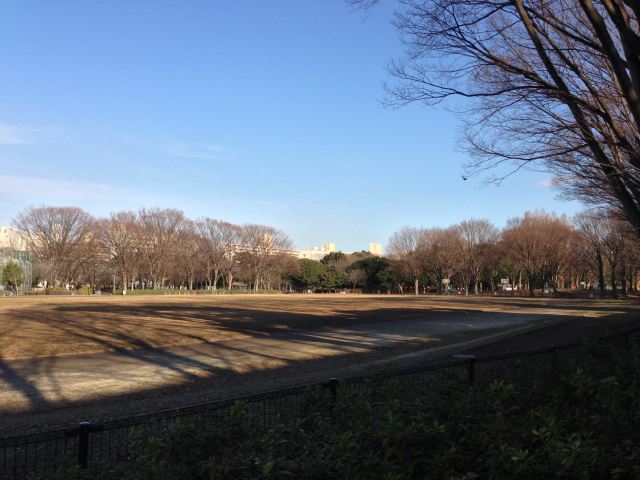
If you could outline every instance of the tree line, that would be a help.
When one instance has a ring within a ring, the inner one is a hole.
[[[290,239],[284,232],[269,226],[250,224],[239,225],[210,218],[189,219],[180,211],[172,209],[144,209],[112,213],[109,218],[96,218],[81,209],[73,207],[31,207],[20,213],[13,222],[25,238],[34,266],[34,283],[49,285],[112,285],[122,290],[179,288],[215,290],[237,286],[253,290],[319,291],[330,292],[343,289],[376,293],[444,293],[454,290],[463,294],[494,292],[505,287],[502,283],[506,278],[510,289],[528,291],[532,296],[536,289],[596,288],[600,295],[605,295],[608,286],[614,296],[636,290],[640,268],[640,243],[637,234],[628,222],[609,211],[591,209],[580,213],[571,219],[542,211],[529,212],[509,220],[501,230],[486,220],[470,219],[448,227],[428,228],[406,227],[395,232],[388,241],[386,257],[378,257],[366,252],[346,253],[332,252],[320,261],[295,258]]]
[[[600,295],[604,295],[608,284],[614,297],[618,295],[618,287],[623,295],[636,290],[640,268],[640,246],[637,235],[628,222],[602,210],[587,210],[570,219],[541,211],[529,212],[509,220],[501,231],[486,220],[467,220],[447,228],[404,228],[392,235],[388,248],[393,264],[393,272],[398,280],[397,289],[401,291],[408,285],[412,285],[414,293],[418,294],[420,287],[434,286],[439,293],[451,286],[463,293],[489,291],[496,292],[502,279],[507,279],[511,287],[526,290],[533,295],[536,288],[547,288],[556,292],[561,288],[598,288]]]
[[[536,289],[546,289],[557,293],[559,289],[592,289],[602,297],[610,290],[612,296],[636,291],[640,269],[640,245],[637,235],[629,223],[603,211],[587,210],[570,219],[541,211],[527,213],[509,220],[503,229],[499,229],[486,220],[467,220],[445,228],[427,228],[405,227],[394,233],[388,241],[386,257],[379,258],[363,253],[346,255],[339,252],[328,255],[320,263],[302,259],[299,273],[292,275],[293,286],[329,291],[340,288],[358,288],[370,292],[403,293],[446,293],[452,290],[464,294],[494,292],[506,288],[534,295]],[[500,283],[507,278],[508,287]]]
[[[125,295],[129,289],[204,288],[215,290],[220,286],[231,289],[238,280],[254,290],[281,288],[284,275],[290,270],[293,259],[289,254],[291,242],[287,235],[273,227],[254,224],[239,225],[210,218],[189,219],[181,211],[173,209],[144,209],[112,213],[109,218],[96,218],[80,208],[72,207],[29,207],[17,215],[13,223],[21,232],[27,244],[34,267],[34,283],[53,286],[110,284],[121,289]]]

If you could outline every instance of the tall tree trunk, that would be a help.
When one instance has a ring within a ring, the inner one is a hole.
[[[420,295],[419,294],[419,279],[418,277],[414,277],[414,291],[416,296]]]
[[[605,296],[605,287],[606,289],[605,281],[604,264],[602,260],[601,259],[598,263],[598,278],[599,284],[600,296],[603,297]]]

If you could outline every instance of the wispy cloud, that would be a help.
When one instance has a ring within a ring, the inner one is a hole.
[[[45,143],[53,140],[56,141],[69,135],[69,132],[63,127],[51,125],[47,126],[22,125],[0,122],[0,145],[28,145],[38,143]]]
[[[79,182],[30,176],[10,175],[0,175],[0,195],[15,197],[28,197],[32,199],[47,201],[53,199],[120,202],[127,198],[135,198],[137,202],[147,195],[143,192],[107,184],[89,182]]]
[[[0,145],[14,145],[25,144],[30,143],[28,139],[29,135],[29,129],[22,127],[17,126],[4,123],[0,123]]]
[[[176,142],[167,147],[167,153],[177,157],[202,160],[223,161],[228,162],[237,160],[239,151],[235,149],[216,144],[204,143],[200,142],[196,143]]]

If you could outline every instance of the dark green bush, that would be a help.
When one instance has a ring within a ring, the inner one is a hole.
[[[223,424],[215,426],[202,422],[182,422],[164,436],[139,439],[141,459],[133,465],[98,474],[90,478],[170,479],[395,479],[593,479],[638,479],[640,474],[640,355],[637,342],[622,352],[605,343],[597,343],[573,355],[563,355],[555,362],[546,362],[534,365],[526,360],[497,379],[470,387],[467,382],[450,374],[442,374],[427,388],[413,387],[399,380],[385,386],[366,384],[357,389],[341,387],[334,406],[327,391],[308,392],[296,416],[282,420],[265,432],[252,427],[254,417],[250,404],[238,404]]]

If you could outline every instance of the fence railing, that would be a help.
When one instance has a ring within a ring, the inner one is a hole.
[[[140,454],[139,448],[141,440],[151,435],[160,436],[171,432],[177,421],[182,420],[220,423],[228,416],[232,408],[241,400],[250,409],[253,426],[257,429],[265,429],[297,413],[307,392],[314,389],[325,389],[334,400],[343,389],[355,390],[364,383],[384,384],[392,380],[401,382],[413,388],[427,388],[439,372],[447,371],[472,383],[492,379],[509,368],[517,360],[528,359],[540,362],[557,362],[561,354],[581,347],[579,342],[556,347],[480,357],[461,354],[452,356],[451,361],[340,379],[332,378],[324,382],[309,384],[258,394],[199,404],[186,407],[166,410],[96,424],[84,422],[73,428],[58,430],[0,439],[0,480],[14,480],[28,478],[49,478],[71,467],[100,469],[100,465],[135,461]],[[606,337],[609,340],[617,340],[621,347],[628,346],[630,336],[640,334],[639,328]]]

